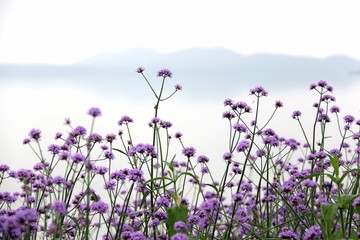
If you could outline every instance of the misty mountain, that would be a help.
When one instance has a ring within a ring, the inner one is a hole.
[[[221,48],[194,48],[167,54],[162,54],[149,49],[135,49],[114,53],[102,53],[72,64],[60,65],[52,65],[36,64],[26,65],[6,64],[0,65],[0,82],[9,81],[30,81],[37,85],[46,82],[69,82],[101,91],[116,92],[121,90],[126,92],[130,91],[136,93],[142,79],[135,71],[137,67],[141,66],[145,68],[145,74],[152,82],[156,82],[156,72],[163,68],[169,68],[173,73],[173,83],[180,83],[184,88],[185,95],[198,96],[208,96],[217,95],[223,97],[230,94],[239,89],[246,89],[256,86],[261,85],[270,90],[274,89],[305,88],[311,83],[323,79],[335,86],[340,86],[344,84],[350,84],[360,79],[360,75],[355,73],[360,70],[360,61],[342,55],[323,58],[316,58],[268,54],[242,55],[230,50]]]

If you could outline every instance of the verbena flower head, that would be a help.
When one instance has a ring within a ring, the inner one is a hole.
[[[334,106],[331,107],[330,110],[331,113],[340,113],[340,108],[339,107],[334,105]]]
[[[180,132],[176,132],[175,134],[175,138],[179,139],[184,135]]]
[[[301,116],[301,112],[297,110],[293,112],[292,117],[293,119],[297,119]]]
[[[198,155],[197,162],[200,163],[205,163],[209,162],[209,158],[208,157],[204,155],[200,155],[199,157]]]
[[[187,226],[185,222],[181,221],[176,221],[178,222],[175,222],[174,226],[174,230],[177,231],[181,231],[181,230],[185,231],[187,230]]]
[[[227,111],[223,113],[222,116],[224,118],[226,118],[230,120],[230,119],[235,118],[235,114],[233,112]]]
[[[281,101],[277,100],[275,103],[275,107],[278,108],[283,107],[283,103]]]
[[[48,151],[54,154],[58,154],[59,153],[61,149],[60,146],[59,146],[55,144],[51,144],[48,148]]]
[[[98,201],[91,204],[90,209],[95,212],[103,213],[103,214],[107,212],[108,212],[109,207],[107,203],[106,203],[101,200]]]
[[[67,210],[66,203],[62,201],[58,200],[56,200],[52,203],[51,208],[54,212],[56,214],[61,216],[65,216],[67,214]]]
[[[356,119],[351,115],[346,115],[344,118],[345,123],[350,124]]]
[[[80,163],[85,161],[85,156],[80,153],[76,153],[72,155],[71,158],[74,162],[75,163]]]
[[[233,158],[233,154],[229,152],[227,152],[223,154],[223,159],[227,161],[229,161]]]
[[[193,147],[185,147],[184,149],[183,147],[182,153],[184,156],[189,157],[194,157],[196,152],[196,149]]]
[[[166,69],[161,69],[163,70],[158,71],[157,75],[158,77],[162,77],[166,78],[167,77],[171,78],[173,74],[172,73],[170,70]]]
[[[83,136],[85,135],[87,131],[85,127],[81,126],[77,126],[76,128],[71,131],[70,135],[75,137],[78,136]]]
[[[112,142],[116,139],[116,135],[112,133],[108,134],[107,134],[105,138],[106,138],[106,141],[111,143]]]
[[[173,235],[170,240],[189,240],[188,236],[186,234],[182,233],[177,233]]]
[[[138,153],[146,156],[150,156],[156,158],[158,154],[157,153],[154,146],[150,144],[143,144],[141,143],[134,146],[129,149],[128,154],[130,156],[135,156],[137,152]]]
[[[182,90],[182,86],[180,84],[176,84],[175,86],[175,90],[178,91]]]
[[[315,226],[311,226],[306,232],[303,239],[306,240],[318,239],[322,239],[322,233],[321,228],[317,225],[313,225]]]
[[[37,140],[35,141],[40,140],[41,136],[41,130],[37,129],[32,129],[29,133],[29,137],[32,139]]]
[[[250,142],[246,140],[242,140],[238,145],[236,149],[238,152],[243,152],[250,147]]]
[[[132,123],[133,121],[134,120],[130,117],[126,115],[124,116],[118,121],[118,125],[122,126],[123,124]]]
[[[261,86],[257,86],[259,87],[256,87],[250,90],[250,95],[261,96],[267,96],[268,94],[268,92]]]
[[[144,70],[146,70],[142,67],[138,67],[136,70],[137,73],[143,73]]]
[[[357,208],[360,207],[360,197],[358,197],[353,200],[353,204],[351,204],[355,207],[353,208]]]
[[[87,113],[91,116],[94,117],[102,116],[101,115],[101,111],[100,109],[96,107],[93,107],[89,109]]]
[[[247,129],[245,125],[239,123],[235,123],[233,126],[234,129],[239,132],[246,133],[247,131]]]

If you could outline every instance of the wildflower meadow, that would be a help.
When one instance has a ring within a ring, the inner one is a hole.
[[[92,107],[86,112],[92,120],[91,126],[84,126],[66,118],[67,132],[54,133],[54,143],[48,146],[42,146],[42,133],[40,129],[32,128],[23,143],[38,160],[31,169],[16,169],[0,163],[0,187],[11,186],[12,192],[0,190],[0,239],[136,239],[161,239],[165,240],[212,239],[360,239],[360,120],[351,115],[343,114],[335,102],[333,87],[323,80],[309,86],[309,91],[304,88],[304,97],[314,97],[313,114],[311,130],[305,128],[301,110],[294,109],[293,114],[283,121],[282,126],[286,129],[288,121],[295,121],[304,135],[298,139],[279,136],[272,127],[273,116],[283,107],[282,101],[275,101],[272,113],[264,119],[261,113],[263,104],[267,99],[268,93],[261,85],[251,89],[250,94],[254,101],[250,104],[240,100],[224,99],[224,113],[219,113],[219,118],[228,123],[226,145],[222,157],[213,157],[196,151],[196,146],[187,145],[187,137],[174,129],[172,122],[162,118],[162,103],[170,100],[183,89],[178,83],[171,91],[169,85],[174,87],[172,71],[165,69],[159,70],[155,79],[148,79],[145,69],[140,67],[136,71],[154,97],[153,114],[148,121],[148,131],[143,133],[143,139],[133,138],[132,131],[136,126],[130,114],[121,117],[114,124],[114,133],[97,133],[96,128],[97,119],[103,117],[100,108]],[[211,164],[215,161],[224,165],[224,171],[219,173]],[[337,129],[337,135],[328,136],[329,125]]]

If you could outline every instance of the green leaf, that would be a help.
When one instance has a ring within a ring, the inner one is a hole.
[[[339,198],[338,202],[340,206],[338,207],[345,209],[349,207],[349,206],[358,195],[343,195]]]
[[[112,150],[114,150],[123,154],[127,156],[128,156],[128,154],[121,150],[116,148],[112,148]]]
[[[173,173],[174,169],[174,160],[176,156],[175,154],[174,156],[169,163],[167,161],[166,166],[167,164],[169,168]]]
[[[187,206],[183,205],[178,205],[180,206],[176,206],[167,209],[168,218],[166,222],[166,226],[168,230],[169,239],[174,235],[178,232],[174,230],[174,224],[179,221],[183,221],[185,224],[187,221],[188,215],[188,211]]]
[[[322,226],[324,234],[326,234],[325,238],[328,239],[332,236],[332,230],[334,226],[334,220],[336,216],[336,213],[339,207],[339,205],[338,203],[334,203],[334,204],[325,205],[321,206],[322,218]]]
[[[338,183],[339,185],[341,183],[350,172],[355,172],[356,170],[359,174],[360,173],[360,169],[353,169],[346,171],[340,179]]]
[[[335,154],[333,155],[328,155],[331,164],[334,169],[335,174],[338,178],[339,174],[339,157]]]

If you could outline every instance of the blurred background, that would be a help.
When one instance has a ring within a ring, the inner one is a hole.
[[[254,98],[249,95],[249,88],[261,85],[270,93],[261,106],[264,124],[273,109],[275,100],[281,100],[285,105],[274,119],[272,127],[283,137],[294,137],[303,142],[300,129],[291,117],[293,110],[301,110],[305,119],[311,119],[304,123],[309,130],[314,116],[312,105],[319,97],[312,91],[307,90],[311,83],[325,80],[335,88],[336,105],[340,106],[343,115],[352,114],[359,118],[360,86],[360,35],[358,29],[360,18],[358,1],[288,1],[284,0],[264,1],[225,1],[199,0],[167,1],[163,0],[101,1],[64,0],[60,1],[35,0],[31,1],[9,0],[0,0],[0,163],[10,164],[16,169],[22,167],[32,167],[36,158],[28,147],[22,145],[22,141],[32,128],[40,128],[43,132],[42,143],[45,149],[51,143],[56,132],[65,132],[69,129],[63,124],[66,117],[70,117],[74,125],[90,126],[91,118],[85,114],[90,107],[99,107],[103,113],[96,123],[95,131],[103,135],[118,131],[117,121],[125,114],[134,118],[133,131],[137,142],[152,142],[147,124],[152,117],[155,100],[142,77],[135,70],[140,66],[145,68],[145,74],[153,85],[158,88],[161,79],[156,77],[157,71],[168,67],[173,73],[173,79],[166,79],[166,92],[170,94],[174,89],[174,84],[181,84],[184,88],[160,107],[160,118],[173,122],[172,133],[180,131],[184,134],[184,144],[196,147],[198,154],[208,155],[215,164],[222,164],[221,157],[227,145],[228,121],[221,119],[224,98],[228,98],[253,104]],[[330,134],[336,143],[336,134]]]

